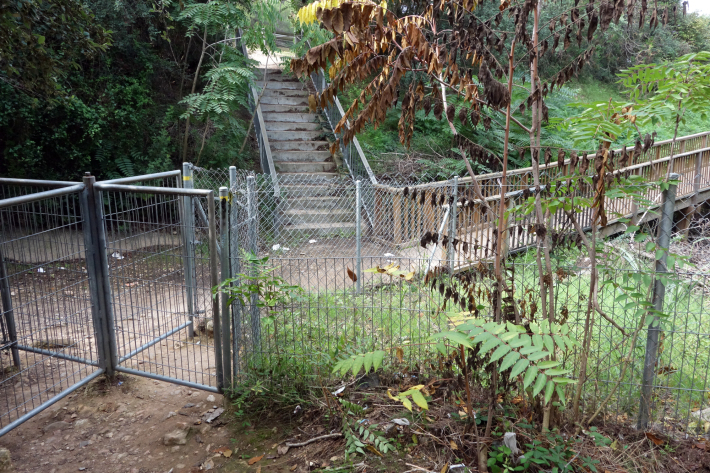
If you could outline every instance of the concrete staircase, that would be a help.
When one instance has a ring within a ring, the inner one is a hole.
[[[336,163],[329,150],[329,143],[315,113],[310,112],[308,104],[309,91],[304,83],[275,67],[266,68],[266,88],[260,102],[275,168],[279,177],[280,186],[287,196],[282,214],[285,232],[295,232],[304,237],[355,233],[353,196],[345,196],[333,179],[338,176]],[[264,71],[263,67],[257,74],[257,84],[262,85]]]

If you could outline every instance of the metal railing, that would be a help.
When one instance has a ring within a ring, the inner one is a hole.
[[[371,168],[356,137],[354,137],[351,143],[347,145],[343,144],[342,133],[335,132],[337,124],[341,121],[344,116],[344,111],[337,95],[333,95],[333,102],[328,104],[323,110],[333,133],[339,139],[340,147],[344,162],[353,180],[367,180],[370,184],[375,185],[378,181]],[[312,73],[310,77],[313,84],[318,94],[320,94],[327,88],[328,84],[324,71],[322,69],[317,72]],[[350,122],[346,120],[346,127],[350,128]]]

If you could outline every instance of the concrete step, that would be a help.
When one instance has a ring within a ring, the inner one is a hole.
[[[355,223],[343,222],[338,222],[336,223],[306,224],[288,225],[284,225],[281,230],[289,233],[289,234],[301,236],[307,238],[311,236],[326,236],[341,235],[348,237],[355,235],[356,227]]]
[[[295,173],[285,172],[279,174],[280,184],[285,189],[295,195],[307,196],[330,195],[338,190],[336,183],[341,183],[338,173],[332,172],[304,173]]]
[[[311,197],[306,196],[304,197],[287,194],[286,199],[286,204],[289,209],[307,209],[330,210],[337,210],[344,209],[346,210],[350,207],[351,212],[354,212],[353,204],[353,200],[344,198],[343,196],[333,197],[328,196],[324,197],[319,197],[315,196]]]
[[[316,121],[317,115],[313,113],[294,113],[290,112],[286,113],[282,112],[264,112],[264,121],[278,122],[301,123],[312,123]]]
[[[299,162],[308,163],[325,162],[333,159],[329,151],[302,151],[284,150],[272,150],[273,161],[278,161]]]
[[[300,81],[291,75],[285,75],[281,73],[271,72],[271,71],[267,74],[266,79],[267,83],[270,82],[296,82],[300,83]],[[263,71],[258,70],[255,72],[257,79],[257,81],[263,83],[264,77]]]
[[[348,209],[337,208],[333,209],[288,209],[283,212],[283,217],[286,223],[291,225],[308,224],[335,223],[342,222],[354,222],[355,218],[355,213],[354,209]]]
[[[260,105],[263,113],[308,113],[310,110],[309,106],[304,104],[292,105],[266,104],[262,102]]]
[[[262,108],[266,105],[284,105],[289,106],[298,105],[308,107],[308,95],[294,97],[288,96],[271,96],[264,95],[261,99],[260,104]]]
[[[312,131],[321,130],[320,124],[313,122],[312,123],[306,122],[301,122],[297,123],[274,121],[265,120],[265,124],[267,132],[273,131],[288,132]]]
[[[268,88],[263,92],[262,100],[267,97],[304,97],[307,103],[308,97],[310,94],[307,89],[278,89]],[[258,87],[260,92],[260,87]]]
[[[334,162],[307,162],[285,161],[274,161],[274,165],[277,172],[282,173],[282,172],[289,173],[307,173],[330,172],[335,172],[337,169]]]
[[[280,89],[303,90],[307,90],[306,85],[298,81],[290,81],[284,82],[278,81],[268,81],[266,85],[266,89]],[[262,85],[257,81],[258,86]]]
[[[329,153],[329,141],[280,141],[272,140],[270,136],[269,137],[270,144],[273,151],[292,151],[303,152],[307,151],[312,152],[320,152],[324,151]]]
[[[275,143],[282,141],[292,142],[297,141],[316,141],[325,134],[323,130],[318,130],[314,131],[300,131],[296,133],[289,131],[266,131],[271,145],[274,148]]]

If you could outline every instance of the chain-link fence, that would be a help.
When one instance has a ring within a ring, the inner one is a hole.
[[[472,304],[482,316],[491,311],[492,276],[501,190],[500,181],[483,178],[475,190],[470,180],[455,178],[446,181],[424,182],[407,177],[373,185],[369,180],[354,182],[350,177],[326,178],[310,175],[279,175],[278,192],[270,176],[194,169],[194,182],[212,190],[228,181],[231,193],[230,224],[232,275],[253,271],[244,265],[243,250],[267,258],[271,273],[304,290],[304,294],[287,306],[279,307],[276,316],[253,303],[237,307],[233,314],[236,374],[268,368],[273,377],[280,369],[292,376],[328,376],[324,368],[350,350],[387,349],[395,376],[418,376],[435,362],[430,335],[451,327],[451,311],[442,310],[443,303],[459,306],[463,300],[453,300],[428,274],[453,281],[470,276],[479,282],[462,307]],[[602,404],[607,416],[636,421],[644,386],[651,386],[649,421],[668,428],[703,430],[708,426],[708,356],[710,345],[710,329],[707,325],[707,267],[690,267],[674,273],[666,288],[659,341],[650,372],[645,359],[648,327],[639,327],[639,312],[621,297],[620,287],[638,292],[654,279],[655,253],[647,254],[642,245],[625,237],[606,240],[614,259],[607,260],[601,272],[605,282],[597,297],[605,317],[594,316],[592,346],[587,357],[588,373],[581,404],[590,413]],[[568,323],[577,339],[582,340],[591,278],[589,260],[576,247],[575,228],[568,215],[561,210],[547,219],[557,255],[553,260],[557,316]],[[707,150],[701,149],[675,160],[674,169],[682,172],[677,192],[676,233],[671,240],[671,254],[682,245],[701,252],[709,238],[705,197],[710,181],[701,177],[693,187],[695,169],[679,163],[706,159]],[[531,215],[509,211],[504,251],[520,253],[506,269],[516,298],[526,312],[523,317],[540,317],[540,271],[525,250],[539,243]],[[658,234],[662,191],[641,185],[638,191],[648,202],[639,208],[631,199],[609,198],[605,201],[608,221],[602,235],[619,235],[633,224],[654,235]],[[535,195],[534,189],[525,187],[504,194],[507,210]],[[579,348],[559,355],[576,374],[584,357]],[[668,159],[638,169],[658,177],[668,174]],[[575,214],[576,223],[585,229],[592,225],[592,210]],[[592,187],[579,186],[575,196],[592,197]]]

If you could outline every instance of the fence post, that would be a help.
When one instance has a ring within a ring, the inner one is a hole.
[[[213,288],[219,285],[219,265],[220,265],[217,248],[216,213],[215,199],[214,192],[212,191],[207,195],[208,211],[208,222],[209,226],[208,235],[209,242],[210,274],[210,287]],[[221,330],[220,307],[220,301],[218,297],[212,297],[212,312],[214,332],[213,337],[215,352],[215,366],[217,385],[218,390],[222,392],[224,385],[223,364]]]
[[[183,229],[184,251],[183,264],[186,292],[188,319],[190,323],[188,329],[188,335],[190,339],[194,338],[194,295],[195,275],[194,264],[195,266],[194,243],[194,214],[192,200],[192,196],[183,196]],[[192,168],[190,163],[183,163],[183,189],[193,189],[194,187]]]
[[[254,176],[247,176],[247,198],[248,220],[248,251],[255,255],[257,252],[257,227],[258,223],[257,219],[256,188]],[[258,294],[252,293],[250,297],[251,328],[252,332],[252,341],[254,349],[261,351],[261,339],[260,314],[258,306]],[[255,272],[257,268],[253,267],[249,269],[253,277],[256,276]]]
[[[455,251],[453,241],[456,235],[457,228],[456,224],[457,220],[458,185],[458,176],[454,176],[453,181],[452,198],[450,202],[449,229],[449,233],[448,244],[446,249],[447,253],[447,262],[450,274],[453,274],[455,261]]]
[[[356,184],[356,264],[356,292],[358,295],[361,291],[361,217],[361,181],[357,179]]]
[[[657,248],[663,250],[661,257],[657,259],[655,268],[656,276],[653,291],[653,301],[654,309],[659,312],[663,310],[665,291],[665,286],[659,276],[668,272],[666,264],[671,234],[673,226],[673,217],[677,185],[673,184],[663,193],[662,213],[660,218],[659,233],[657,239]],[[642,429],[647,428],[650,418],[650,408],[658,350],[659,338],[661,330],[659,317],[655,314],[649,322],[643,372],[642,389],[637,428]],[[673,182],[681,177],[677,174],[670,174],[669,179]]]
[[[6,324],[9,340],[12,344],[11,352],[14,366],[21,370],[21,365],[19,351],[17,347],[17,337],[15,321],[7,270],[4,257],[2,253],[2,243],[0,240],[0,293],[2,304],[5,326]]]
[[[229,197],[229,189],[226,187],[219,187],[220,209],[220,215],[221,265],[221,282],[225,281],[231,277],[230,257],[229,226],[229,211],[228,207]],[[224,381],[227,386],[231,385],[232,372],[231,365],[231,345],[230,341],[231,337],[230,313],[228,303],[229,295],[224,292],[221,293],[222,337],[223,365]]]
[[[239,231],[232,231],[234,225],[235,229],[238,223],[238,206],[236,198],[237,176],[237,170],[235,166],[230,166],[229,170],[230,188],[232,195],[230,210],[230,229],[229,248],[232,276],[234,277],[240,273],[239,235]],[[241,329],[241,302],[235,301],[232,305],[232,358],[234,376],[236,377],[239,372],[239,357]]]
[[[99,360],[99,366],[104,369],[107,377],[113,378],[115,374],[115,368],[118,364],[113,315],[111,300],[111,293],[108,269],[108,257],[106,247],[106,235],[103,220],[103,204],[100,193],[94,189],[95,178],[87,172],[83,178],[85,188],[80,195],[80,202],[83,218],[83,228],[87,266],[92,304],[92,317],[95,329]]]

